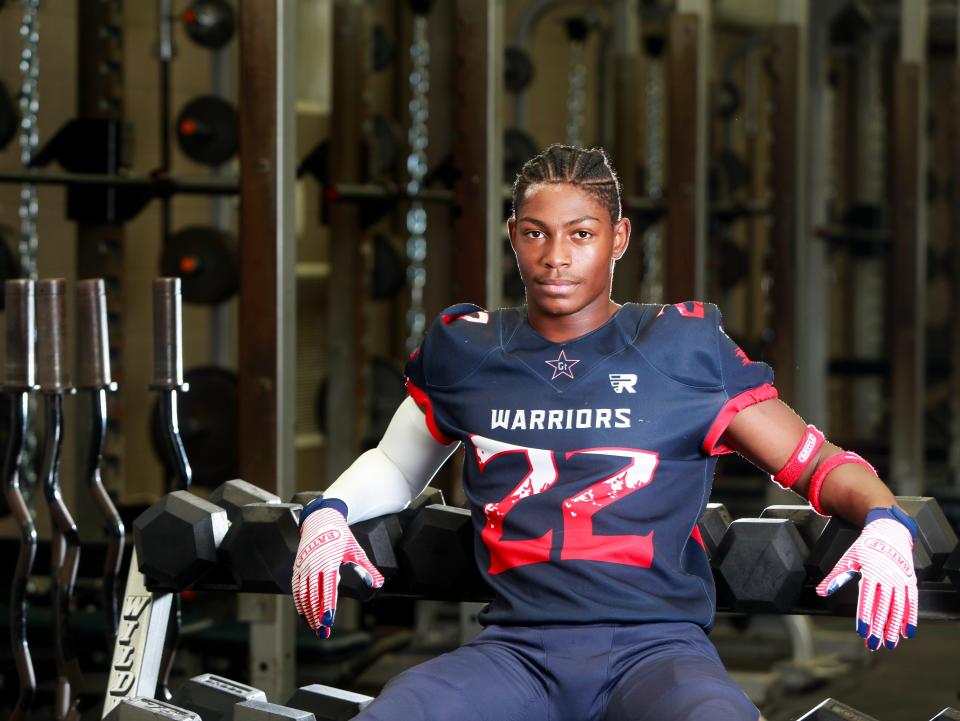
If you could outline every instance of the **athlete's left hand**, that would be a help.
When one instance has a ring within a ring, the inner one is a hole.
[[[859,537],[816,589],[819,596],[828,596],[859,574],[860,578],[857,619],[857,629],[869,649],[876,650],[883,640],[888,649],[894,649],[900,637],[910,638],[915,635],[918,617],[918,593],[912,553],[913,541],[910,529],[887,512],[886,516],[868,522]]]

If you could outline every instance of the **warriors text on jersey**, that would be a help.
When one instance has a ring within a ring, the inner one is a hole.
[[[563,344],[547,341],[528,324],[524,308],[487,312],[466,303],[449,308],[435,321],[422,345],[407,364],[408,390],[426,414],[431,433],[445,444],[457,439],[465,444],[464,485],[478,538],[476,557],[497,597],[481,616],[484,623],[515,624],[692,621],[708,628],[712,623],[716,598],[706,553],[691,534],[708,499],[717,455],[728,451],[720,438],[738,410],[776,396],[769,366],[751,361],[723,331],[718,309],[698,302],[664,306],[628,304],[600,328]]]

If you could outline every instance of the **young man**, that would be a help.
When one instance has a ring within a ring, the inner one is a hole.
[[[349,523],[402,509],[425,485],[460,442],[465,446],[464,485],[478,536],[477,561],[497,596],[480,617],[486,628],[474,641],[397,676],[357,719],[600,720],[757,719],[760,713],[729,678],[705,632],[713,625],[715,598],[709,563],[693,529],[709,497],[716,456],[736,450],[824,513],[835,513],[865,527],[859,539],[817,589],[823,596],[860,574],[859,632],[873,649],[915,633],[918,597],[912,563],[913,524],[866,461],[831,444],[777,399],[769,366],[751,361],[724,333],[716,307],[698,302],[661,306],[613,303],[610,298],[613,266],[627,248],[631,224],[621,216],[619,184],[604,152],[555,145],[525,165],[514,186],[514,214],[507,226],[526,290],[527,307],[488,312],[470,304],[450,307],[438,318],[407,366],[409,398],[401,405],[379,447],[363,455],[304,513],[293,582],[296,607],[321,637],[330,636],[340,564],[353,563],[374,587],[383,581],[350,534]]]

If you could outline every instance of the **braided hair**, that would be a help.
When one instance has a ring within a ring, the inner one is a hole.
[[[618,222],[621,218],[620,184],[607,153],[601,148],[586,149],[562,144],[554,144],[524,164],[513,185],[512,200],[514,217],[529,188],[542,184],[568,183],[581,189],[592,196],[608,209],[612,223]]]

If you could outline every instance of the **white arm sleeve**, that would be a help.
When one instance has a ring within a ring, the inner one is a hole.
[[[386,514],[399,512],[423,490],[443,464],[458,447],[459,441],[445,446],[436,441],[429,431],[424,414],[409,396],[398,408],[378,446],[364,453],[332,483],[324,493],[324,497],[341,499],[348,507],[348,523],[353,523]]]

